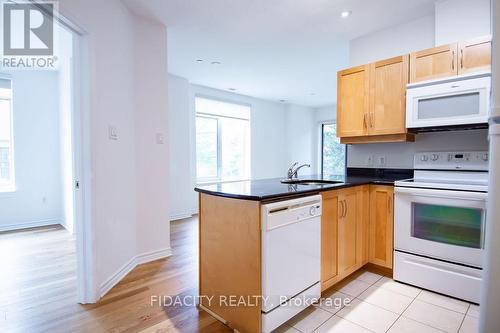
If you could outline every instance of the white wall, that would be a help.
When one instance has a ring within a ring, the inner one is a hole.
[[[191,215],[197,213],[197,196],[193,189],[195,188],[194,166],[194,162],[192,158],[193,147],[195,139],[192,134],[191,123],[193,118],[191,114],[190,91],[191,87],[189,83],[186,79],[180,77],[169,75],[168,93],[169,99],[169,136],[168,140],[170,155],[170,195],[171,199],[170,204],[171,209],[170,214],[171,219],[183,218]]]
[[[447,0],[435,2],[435,29],[436,45],[446,44],[477,37],[491,34],[490,0]]]
[[[350,57],[351,65],[356,65],[386,58],[446,43],[454,42],[488,34],[490,25],[489,0],[449,0],[436,2],[435,11],[435,22],[432,15],[414,21],[360,37],[351,41]],[[348,145],[348,167],[368,167],[366,160],[368,154],[387,156],[386,168],[411,168],[413,164],[413,156],[415,152],[427,150],[459,150],[474,149],[487,150],[486,131],[447,132],[422,134],[417,135],[415,143],[401,143],[352,145]],[[383,167],[376,164],[370,167]]]
[[[488,150],[487,134],[487,130],[473,130],[471,131],[461,131],[430,133],[417,134],[415,143],[393,143],[375,144],[353,145],[348,145],[348,167],[377,167],[404,168],[413,169],[413,156],[416,152],[431,151],[470,150]],[[387,166],[376,165],[377,156],[385,156],[387,160]],[[368,165],[366,160],[369,155],[374,155],[375,165]]]
[[[18,228],[61,223],[62,211],[60,168],[59,127],[58,102],[58,73],[53,71],[13,71],[10,73],[13,84],[14,155],[16,191],[11,193],[0,193],[0,231]]]
[[[72,234],[74,230],[74,192],[73,151],[73,48],[73,37],[71,32],[64,28],[59,28],[58,73],[59,123],[61,179],[62,211],[62,225]]]
[[[404,54],[414,51],[432,47],[434,46],[435,25],[434,15],[429,15],[409,22],[382,30],[359,37],[350,41],[350,65],[355,66]]]
[[[283,147],[286,149],[286,167],[297,161],[300,165],[306,163],[311,165],[311,167],[302,169],[299,173],[304,175],[317,173],[318,165],[316,157],[317,156],[315,143],[317,142],[316,137],[318,133],[317,128],[316,115],[315,110],[307,107],[292,105],[287,105],[286,112],[286,146]]]
[[[150,237],[152,242],[148,249],[154,246],[159,250],[169,247],[168,220],[168,195],[164,193],[168,187],[168,169],[163,169],[168,159],[168,145],[155,146],[154,139],[157,131],[166,133],[166,123],[150,124],[166,120],[167,105],[166,98],[158,95],[167,94],[166,69],[167,54],[163,29],[142,24],[119,0],[98,1],[64,0],[58,4],[62,13],[85,30],[84,43],[84,59],[89,65],[89,79],[90,99],[89,103],[90,143],[92,174],[91,184],[92,202],[91,220],[93,229],[95,287],[101,291],[116,282],[134,260]],[[138,148],[148,150],[141,156],[151,167],[144,176],[145,165],[136,162]],[[116,127],[118,139],[112,140],[108,138],[108,125]],[[150,103],[141,104],[140,98],[151,98],[156,103],[153,109]],[[143,200],[152,199],[152,204],[146,214]],[[149,65],[148,74],[152,75],[151,79],[137,73],[147,69]],[[142,113],[144,122],[135,124]],[[157,226],[161,219],[166,225]],[[136,84],[145,84],[141,90]],[[137,50],[137,43],[141,44],[141,50]],[[154,89],[149,94],[145,89]],[[150,84],[160,84],[156,88]],[[160,207],[158,200],[164,201]],[[138,199],[138,195],[147,197]]]
[[[170,250],[170,235],[169,212],[170,201],[169,154],[168,136],[169,131],[168,104],[167,34],[165,26],[140,18],[135,18],[134,22],[135,52],[135,111],[136,185],[137,197],[136,228],[137,254],[144,254],[157,253],[155,255],[168,254]]]

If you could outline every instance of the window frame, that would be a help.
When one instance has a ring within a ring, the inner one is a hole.
[[[251,176],[251,105],[212,97],[203,95],[197,95],[194,96],[194,107],[195,129],[195,138],[196,136],[196,120],[198,117],[218,120],[217,121],[217,177],[198,177],[197,172],[197,165],[195,165],[196,180],[196,184],[201,185],[205,185],[217,183],[229,183],[250,180]],[[222,123],[221,119],[233,119],[248,122],[248,160],[249,158],[248,174],[240,178],[232,179],[232,178],[224,180],[222,176]],[[196,100],[197,98],[210,100],[223,103],[248,107],[250,114],[248,118],[218,115],[205,112],[196,112]],[[197,162],[197,149],[196,138],[195,141],[195,159]]]
[[[10,96],[8,97],[2,96],[0,93],[0,100],[5,100],[9,101],[10,111],[10,125],[9,123],[10,131],[10,136],[9,143],[8,147],[10,148],[9,157],[9,172],[10,176],[9,178],[9,182],[4,185],[0,184],[0,194],[16,192],[17,189],[16,184],[15,161],[14,134],[14,128],[13,95],[13,81],[11,75],[0,74],[0,79],[10,81]]]
[[[323,175],[324,173],[324,154],[323,156],[324,150],[324,126],[327,125],[336,125],[336,121],[321,121],[319,124],[319,135],[320,139],[319,152],[319,156],[320,174]],[[347,145],[343,144],[345,147],[345,155],[344,168],[344,172],[343,176],[347,176],[347,170],[348,152]]]

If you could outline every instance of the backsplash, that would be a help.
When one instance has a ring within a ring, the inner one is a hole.
[[[415,142],[409,143],[393,143],[371,144],[348,145],[348,167],[393,168],[413,168],[413,155],[417,152],[427,151],[474,150],[488,150],[488,129],[482,129],[480,130],[459,131],[427,133],[417,134]]]

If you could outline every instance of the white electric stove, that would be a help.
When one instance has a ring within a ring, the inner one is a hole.
[[[479,302],[484,250],[484,234],[486,219],[486,203],[488,192],[488,153],[484,151],[468,151],[464,152],[435,152],[417,153],[414,158],[414,178],[395,182],[394,242],[394,279],[454,297],[477,303]]]

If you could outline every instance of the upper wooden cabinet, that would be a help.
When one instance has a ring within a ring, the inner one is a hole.
[[[388,186],[370,185],[370,216],[369,227],[370,231],[369,242],[369,262],[380,266],[392,269],[393,263],[393,229],[394,217],[393,212],[394,210],[393,203],[394,190],[392,186]]]
[[[491,36],[477,38],[464,42],[450,44],[410,53],[410,83],[449,77],[467,73],[485,70],[489,70],[491,66]]]
[[[337,136],[341,138],[341,143],[359,143],[382,142],[411,141],[412,137],[407,134],[405,122],[406,117],[405,108],[406,85],[408,81],[408,72],[409,64],[408,55],[406,55],[344,70],[338,73],[337,129]]]
[[[459,53],[458,74],[464,74],[472,72],[491,69],[491,36],[479,38],[458,44]]]
[[[370,102],[368,128],[369,135],[402,134],[407,132],[405,123],[406,95],[406,85],[408,81],[409,56],[405,55],[370,64]]]
[[[365,135],[367,130],[367,117],[369,105],[369,66],[365,65],[352,68],[338,72],[337,123],[337,135],[340,137],[353,137]]]
[[[445,45],[411,53],[410,56],[410,82],[415,82],[435,79],[455,75],[457,74],[458,67],[457,62],[457,44],[452,44],[448,45]]]

